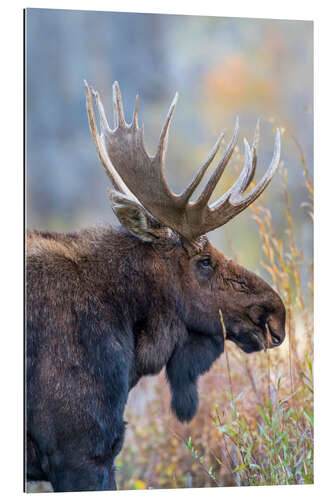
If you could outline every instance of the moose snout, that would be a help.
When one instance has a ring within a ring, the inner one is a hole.
[[[285,332],[283,328],[283,330],[279,330],[272,328],[271,323],[267,321],[266,326],[267,324],[268,334],[268,347],[276,347],[282,344],[283,341],[285,337]]]
[[[272,314],[270,314],[266,320],[268,347],[272,348],[281,345],[285,338],[285,321],[286,315],[285,308],[279,296],[277,301],[276,298],[277,306]]]

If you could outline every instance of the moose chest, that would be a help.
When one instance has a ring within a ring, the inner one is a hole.
[[[134,328],[135,360],[136,371],[139,376],[148,375],[153,375],[159,373],[171,357],[176,345],[183,343],[187,333],[183,325],[181,325],[177,319],[169,314],[157,315],[143,321],[138,322]]]

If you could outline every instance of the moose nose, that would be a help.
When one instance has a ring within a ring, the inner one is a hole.
[[[274,312],[270,314],[268,318],[266,323],[268,331],[268,338],[270,347],[276,347],[282,344],[285,337],[285,319],[286,315],[285,308],[279,296],[276,297],[276,306]]]
[[[269,347],[276,347],[282,344],[285,337],[285,313],[280,316],[282,317],[272,316],[268,319],[266,324],[268,331],[268,341]]]
[[[268,325],[269,335],[269,342],[272,347],[276,347],[280,345],[283,341],[284,340],[284,336],[282,336],[274,331],[274,332],[270,329]]]

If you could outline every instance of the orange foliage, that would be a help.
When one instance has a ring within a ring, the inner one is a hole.
[[[216,67],[205,76],[205,86],[210,99],[214,102],[214,106],[228,108],[233,108],[237,102],[237,107],[244,109],[246,107],[256,107],[258,102],[263,103],[271,103],[277,97],[277,87],[273,80],[257,73],[256,66],[253,62],[240,55],[233,55],[226,58],[221,64]]]

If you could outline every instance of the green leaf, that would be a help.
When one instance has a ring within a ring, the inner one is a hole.
[[[265,421],[267,425],[270,425],[270,419],[269,417],[262,408],[260,405],[258,408],[259,413],[261,414]]]
[[[246,463],[244,463],[242,464],[233,470],[233,473],[237,472],[249,466],[248,465],[247,463]]]
[[[312,427],[314,426],[313,414],[312,416],[311,414],[311,416],[307,414],[305,410],[303,408],[303,414]]]

